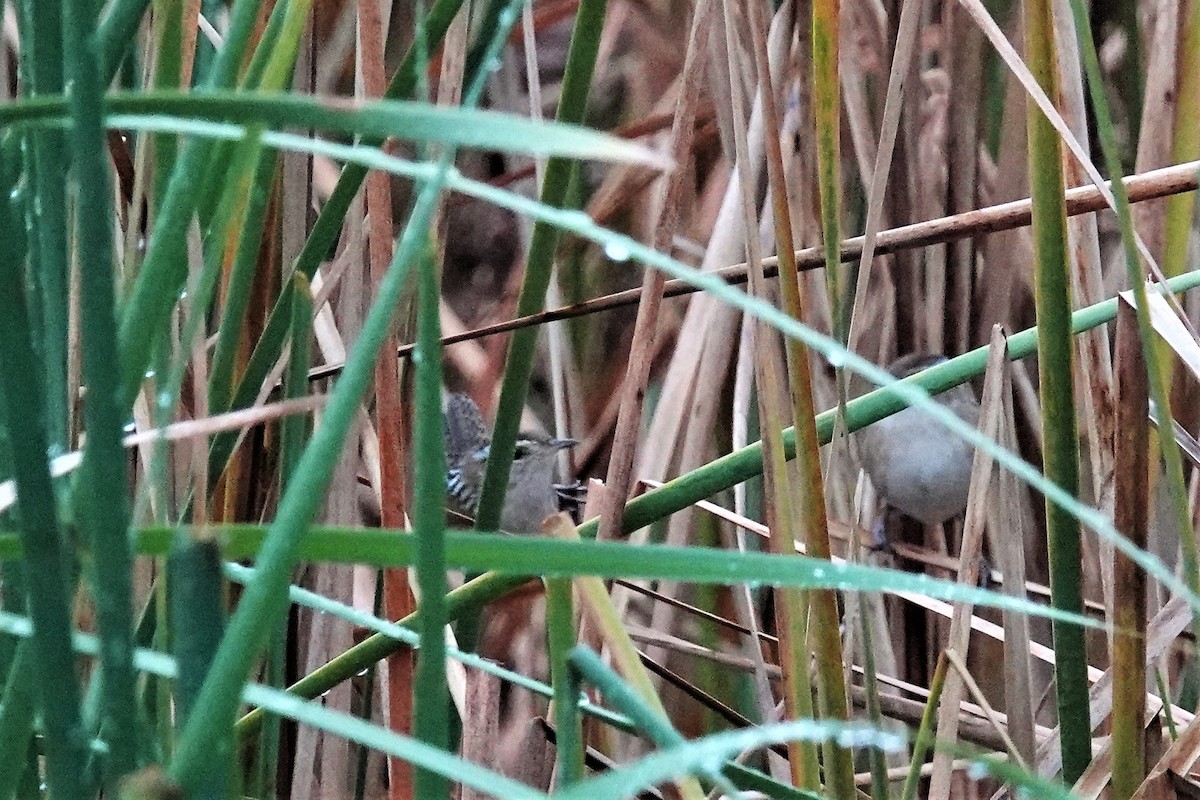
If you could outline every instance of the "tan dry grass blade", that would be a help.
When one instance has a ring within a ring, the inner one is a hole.
[[[597,538],[601,540],[613,540],[617,537],[621,512],[629,494],[646,389],[658,334],[660,309],[665,276],[657,269],[645,274],[631,349],[621,392],[621,400],[607,473],[608,489]],[[714,14],[709,0],[701,0],[694,9],[682,77],[682,82],[668,146],[674,163],[687,163],[686,155],[690,152],[702,71],[699,62],[706,48]],[[678,206],[683,192],[685,171],[680,169],[668,175],[664,184],[654,236],[654,247],[660,250],[667,249],[677,232],[681,210]]]
[[[1006,709],[1009,730],[1020,758],[1026,763],[1032,763],[1037,742],[1034,733],[1034,694],[1030,660],[1031,643],[1030,620],[1023,614],[1005,612],[1003,616],[1004,638],[1004,674]],[[1010,472],[1002,470],[996,477],[998,497],[1005,500],[990,505],[988,522],[989,550],[1004,576],[1003,591],[1013,596],[1024,596],[1023,587],[1027,586],[1025,545],[1026,539],[1022,499],[1025,490]],[[997,440],[1007,448],[1014,449],[1016,444],[1011,380],[1007,381],[1003,391],[1004,411],[1003,430]]]
[[[1146,660],[1148,666],[1154,665],[1174,644],[1178,637],[1192,621],[1189,605],[1179,597],[1172,597],[1147,625]],[[1107,671],[1097,677],[1094,668],[1089,677],[1093,681],[1089,706],[1093,728],[1108,717],[1112,705],[1112,672]],[[1048,776],[1055,774],[1061,766],[1057,735],[1051,735],[1039,745],[1035,763],[1038,774]],[[1192,713],[1172,705],[1171,712],[1178,723],[1190,724],[1193,717]],[[1147,695],[1148,714],[1157,714],[1162,705],[1160,699],[1152,695]]]
[[[672,651],[703,659],[744,672],[751,672],[757,668],[752,660],[696,644],[686,639],[659,632],[642,626],[633,625],[626,628],[632,640],[651,644]],[[782,676],[780,669],[774,665],[767,665],[766,672],[773,679],[778,679]]]
[[[1177,355],[1182,363],[1195,377],[1200,378],[1200,344],[1195,333],[1188,325],[1152,286],[1148,287],[1147,300],[1151,323],[1155,331]],[[1132,307],[1135,303],[1131,292],[1121,292],[1120,296],[1123,302]]]
[[[974,454],[964,527],[960,549],[960,566],[957,580],[961,585],[978,585],[984,535],[983,529],[995,482],[992,454],[978,448]],[[981,402],[979,429],[992,440],[998,439],[1004,424],[1004,390],[1006,385],[1007,355],[1006,339],[1002,328],[996,326],[993,331]],[[956,670],[947,674],[938,715],[937,736],[939,742],[952,743],[957,739],[958,706],[963,694],[963,678]],[[973,614],[973,605],[966,603],[956,603],[945,650],[966,655],[970,642],[970,618]],[[952,753],[948,750],[938,748],[933,757],[934,766],[929,793],[930,800],[948,800],[951,788]]]
[[[569,438],[569,432],[581,426],[571,425],[570,418],[573,412],[576,417],[582,417],[579,373],[568,341],[566,327],[559,323],[551,323],[546,328],[551,388],[551,406],[554,416],[554,431],[557,438]],[[543,119],[541,82],[532,4],[525,5],[522,11],[522,39],[525,55],[525,80],[528,87],[530,118],[541,123]],[[559,307],[563,302],[557,262],[547,288],[547,304]],[[564,448],[557,455],[559,473],[566,475],[575,474],[572,468],[573,452]],[[542,187],[547,159],[538,157],[534,163],[536,184]]]
[[[473,340],[467,340],[446,346],[443,351],[447,369],[456,372],[468,386],[477,386],[486,385],[493,377],[492,362],[488,354],[478,342]],[[443,341],[447,342],[470,330],[457,315],[443,297],[439,305]]]
[[[760,638],[762,623],[751,589],[748,585],[742,584],[730,588],[736,615],[751,635],[742,639],[742,650],[749,662],[753,664],[754,696],[760,720],[775,721],[779,716],[773,688],[770,681],[770,671]],[[749,345],[752,321],[743,317],[740,337],[738,363],[734,382],[732,411],[733,445],[735,449],[747,444],[752,393],[753,364]],[[746,528],[733,522],[731,536],[728,525],[720,527],[725,533],[724,546],[747,552]],[[747,510],[746,484],[740,484],[734,488],[734,515],[745,521]],[[782,759],[770,758],[768,764],[773,776],[780,780],[788,778],[788,771]]]
[[[1110,781],[1112,756],[1111,743],[1111,737],[1100,737],[1096,744],[1096,754],[1087,768],[1072,788],[1072,797],[1082,800],[1095,800],[1103,795],[1107,796],[1112,793],[1105,793]]]
[[[1002,718],[992,707],[981,688],[970,673],[962,656],[953,649],[945,650],[947,659],[965,686],[978,707],[997,734],[1005,742],[1005,748],[1010,759],[1026,768],[1017,751],[1016,746],[1009,735],[1006,726],[1007,720]],[[956,769],[953,761],[949,765],[950,773]]]
[[[1195,769],[1195,765],[1200,756],[1200,723],[1194,720],[1180,734],[1180,735],[1154,767],[1139,790],[1134,796],[1134,800],[1165,800],[1181,796],[1177,794],[1174,784],[1174,777],[1188,775]]]
[[[1138,172],[1171,163],[1173,126],[1162,122],[1174,119],[1177,102],[1180,3],[1176,0],[1159,0],[1149,5],[1151,12],[1146,29],[1146,41],[1154,45],[1145,49],[1147,60],[1144,85],[1144,107],[1141,114],[1141,129],[1138,133],[1135,167]],[[1133,209],[1133,220],[1151,252],[1157,257],[1161,256],[1163,247],[1165,203],[1152,203]],[[1126,286],[1124,269],[1118,268],[1114,272],[1121,277],[1120,286]]]
[[[691,304],[678,338],[677,349],[665,379],[660,406],[657,410],[646,439],[655,445],[643,454],[638,474],[658,478],[666,474],[669,460],[675,451],[681,420],[688,419],[690,435],[709,436],[715,412],[710,403],[689,398],[694,379],[702,386],[717,386],[726,372],[737,314],[710,298],[704,297]],[[763,167],[762,138],[764,134],[761,111],[756,98],[748,126],[749,157],[746,163],[736,165],[724,194],[701,269],[712,271],[737,260],[744,252],[743,232],[738,222],[739,196],[737,171],[747,169],[757,184]],[[771,67],[778,75],[786,60],[789,30],[785,25],[773,23],[769,41]],[[677,466],[681,472],[697,464],[693,456]],[[702,449],[693,443],[691,450]]]
[[[849,349],[858,353],[858,342],[864,323],[865,304],[870,296],[869,291],[876,241],[881,226],[888,226],[884,218],[883,202],[898,132],[906,79],[909,75],[916,44],[921,2],[905,2],[901,9],[896,38],[896,46],[889,77],[881,131],[873,169],[867,182],[868,188],[868,208],[849,332]]]
[[[463,759],[491,768],[497,767],[500,734],[501,688],[500,679],[492,674],[473,669],[467,673],[466,686],[466,701],[460,752]],[[482,800],[490,796],[464,784],[461,788],[460,800]]]
[[[742,650],[749,662],[755,665],[753,672],[755,696],[759,718],[765,721],[776,721],[783,712],[782,706],[776,703],[775,694],[769,679],[770,670],[775,668],[767,664],[762,644],[762,621],[750,587],[743,584],[729,587],[737,617],[752,635],[742,639]],[[750,405],[753,401],[754,371],[754,355],[751,347],[753,320],[744,317],[741,325],[738,360],[734,381],[732,411],[733,445],[735,450],[749,443]],[[747,551],[746,528],[737,522],[748,521],[746,484],[740,484],[734,488],[734,513],[729,518],[716,513],[717,518],[733,524],[721,526],[725,540],[722,545],[743,552]],[[784,758],[768,758],[768,764],[776,780],[790,780]],[[759,535],[765,536],[767,526],[762,526]]]
[[[202,526],[209,520],[210,487],[208,463],[209,438],[202,435],[192,446],[192,484],[194,488],[193,523]],[[193,342],[183,344],[189,347],[192,378],[192,401],[194,413],[203,419],[211,414],[208,400],[208,384],[209,366],[207,346],[202,332],[198,330]],[[189,281],[191,288],[188,293],[190,299],[196,297],[195,285],[203,270],[203,258],[196,260],[190,260],[194,269]],[[189,309],[189,315],[204,311],[193,307]]]

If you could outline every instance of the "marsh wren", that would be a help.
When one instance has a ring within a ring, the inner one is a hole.
[[[975,448],[918,408],[909,407],[858,431],[857,438],[860,459],[873,485],[889,506],[926,525],[937,525],[965,511]],[[973,427],[977,425],[980,408],[974,392],[969,384],[960,384],[933,398]],[[899,358],[889,366],[889,371],[899,380],[947,360],[942,356],[914,353]]]
[[[532,433],[523,433],[518,437],[499,528],[510,533],[539,533],[544,519],[559,511],[559,493],[555,483],[555,460],[558,451],[576,444],[575,440],[551,438]],[[456,393],[449,396],[445,413],[445,436],[448,471],[447,476],[447,504],[454,512],[473,518],[478,506],[487,461],[490,451],[490,435],[479,409],[469,396]]]

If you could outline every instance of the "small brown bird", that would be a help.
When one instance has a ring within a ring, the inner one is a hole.
[[[557,451],[577,444],[574,440],[551,438],[532,433],[522,433],[518,438],[499,528],[510,533],[539,533],[544,519],[560,510],[559,492],[555,484],[555,464]],[[476,404],[468,395],[455,393],[449,396],[445,413],[445,432],[447,463],[447,504],[454,512],[473,518],[478,506],[490,445],[489,431]]]
[[[927,525],[939,524],[963,512],[966,504],[975,448],[918,408],[907,408],[857,432],[857,443],[860,459],[873,485],[889,506]],[[934,398],[972,426],[977,424],[980,408],[973,390],[968,384],[960,384]],[[904,378],[945,361],[944,356],[913,353],[902,357],[889,366],[889,371],[897,378]]]

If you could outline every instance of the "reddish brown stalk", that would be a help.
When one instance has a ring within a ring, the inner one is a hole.
[[[385,344],[375,368],[375,392],[380,461],[380,518],[383,528],[404,528],[406,506],[402,422],[397,361],[387,356],[391,347]],[[373,172],[367,176],[365,194],[368,223],[367,233],[369,266],[373,290],[377,289],[388,269],[393,255],[393,233],[390,179],[385,173]],[[382,97],[386,86],[383,61],[382,25],[378,3],[373,0],[358,0],[358,59],[363,94],[368,97]],[[412,731],[413,701],[410,689],[415,665],[412,650],[405,649],[389,656],[386,662],[386,715],[389,729],[405,734]],[[388,569],[383,572],[382,602],[387,619],[401,619],[415,611],[415,602],[405,569]],[[389,797],[398,800],[413,797],[413,769],[407,761],[393,757],[388,759],[389,775]]]
[[[1119,800],[1133,796],[1146,774],[1145,718],[1146,644],[1143,632],[1147,630],[1147,589],[1145,573],[1124,554],[1116,550],[1113,568],[1114,599],[1113,672],[1113,704],[1112,749],[1114,754],[1112,784],[1113,797]],[[1144,549],[1147,545],[1149,497],[1150,443],[1148,417],[1149,384],[1135,310],[1126,302],[1119,302],[1117,321],[1118,400],[1116,404],[1115,479],[1114,525],[1133,545]]]

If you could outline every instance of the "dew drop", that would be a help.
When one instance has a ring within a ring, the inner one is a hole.
[[[605,245],[604,251],[607,258],[615,262],[626,262],[631,256],[631,252],[629,247],[621,241],[612,241]]]

